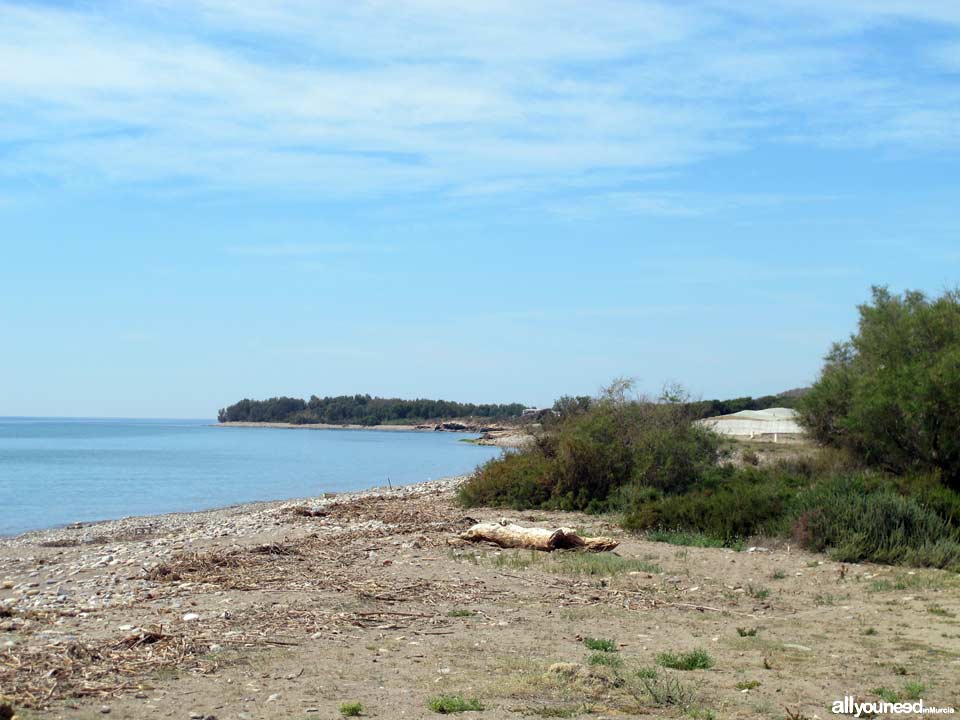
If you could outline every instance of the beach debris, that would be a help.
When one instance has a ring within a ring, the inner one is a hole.
[[[498,522],[477,523],[459,535],[461,539],[473,542],[490,542],[505,548],[518,548],[539,550],[548,552],[565,549],[580,550],[591,552],[602,552],[611,550],[618,546],[619,542],[611,538],[603,536],[589,538],[580,536],[574,529],[562,527],[555,529],[521,526],[502,520]]]
[[[289,509],[289,513],[292,515],[302,517],[324,517],[330,514],[326,509],[304,506],[296,506]]]

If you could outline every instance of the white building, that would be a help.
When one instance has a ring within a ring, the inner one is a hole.
[[[698,422],[720,434],[738,437],[771,439],[775,442],[781,438],[801,436],[804,432],[797,419],[798,413],[794,410],[786,408],[771,408],[763,410],[746,410],[731,414],[707,418]]]

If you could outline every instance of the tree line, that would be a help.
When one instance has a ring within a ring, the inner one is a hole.
[[[384,398],[374,397],[368,394],[320,397],[314,395],[308,400],[289,397],[276,397],[263,400],[244,399],[219,411],[218,422],[286,422],[296,424],[357,424],[366,426],[391,423],[408,424],[437,420],[469,417],[502,420],[520,417],[525,407],[522,403],[498,404],[483,404],[463,403],[444,400]]]

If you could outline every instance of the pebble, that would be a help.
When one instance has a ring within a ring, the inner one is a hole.
[[[103,714],[108,714],[112,711],[111,710],[110,706],[104,705],[100,707],[100,713]]]
[[[191,621],[195,621],[200,619],[200,615],[197,613],[190,612],[192,613],[187,613],[182,616],[183,621],[189,622]]]
[[[281,693],[273,693],[267,698],[267,702],[275,702],[281,699]]]

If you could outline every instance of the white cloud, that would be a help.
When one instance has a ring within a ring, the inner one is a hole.
[[[937,152],[960,149],[960,89],[930,67],[953,67],[956,51],[930,40],[916,57],[887,58],[869,31],[929,22],[956,30],[960,9],[954,2],[784,0],[765,4],[718,1],[687,4],[598,0],[588,5],[570,0],[351,2],[184,0],[143,0],[109,12],[105,4],[74,11],[0,1],[0,141],[7,143],[0,181],[41,174],[65,184],[159,183],[217,189],[287,188],[329,197],[375,197],[429,192],[474,199],[521,192],[543,193],[578,185],[602,189],[624,175],[663,172],[770,140],[861,147],[903,147]],[[629,200],[636,211],[672,214],[692,212],[672,199],[641,194]]]

